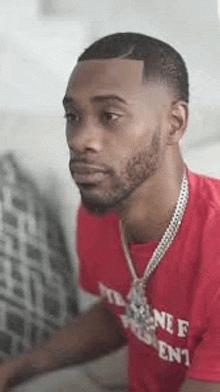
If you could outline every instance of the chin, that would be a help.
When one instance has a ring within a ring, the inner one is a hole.
[[[98,200],[88,200],[88,199],[81,196],[81,199],[84,207],[90,212],[96,215],[105,215],[115,209],[115,206],[101,202],[98,202]]]
[[[96,205],[92,205],[89,203],[85,203],[83,202],[84,207],[90,212],[93,214],[101,216],[103,216],[110,212],[111,211],[113,210],[104,206]]]
[[[102,193],[91,193],[80,190],[81,198],[83,204],[87,210],[96,215],[104,215],[112,211],[116,211],[119,207],[124,201],[130,195],[131,191],[123,188],[122,186],[119,191],[116,190],[115,192],[111,191],[111,192],[100,194]]]

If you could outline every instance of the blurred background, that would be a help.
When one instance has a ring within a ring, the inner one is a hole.
[[[48,200],[50,205],[58,214],[64,232],[73,266],[76,264],[73,250],[75,217],[80,198],[77,190],[70,177],[68,167],[68,151],[66,145],[64,115],[61,103],[69,76],[80,53],[95,40],[109,33],[130,31],[144,33],[165,41],[175,47],[184,58],[188,68],[190,83],[190,117],[189,128],[182,145],[186,161],[193,170],[220,177],[220,0],[126,0],[23,0],[0,0],[0,70],[0,156],[11,152],[22,171],[34,181],[39,192]],[[101,366],[101,371],[91,370],[103,380],[117,379],[116,372],[120,383],[124,373],[124,359],[114,357],[113,361]],[[81,309],[85,309],[94,299],[80,292],[79,300]],[[53,385],[57,385],[58,379],[54,377],[54,384],[50,381],[51,390],[55,390]],[[16,210],[12,207],[13,215]]]
[[[70,250],[73,246],[74,218],[79,201],[79,193],[70,178],[68,167],[68,153],[65,141],[63,111],[61,102],[69,76],[75,64],[77,57],[85,47],[103,35],[119,31],[133,31],[152,35],[173,45],[182,55],[188,67],[190,79],[190,123],[188,133],[184,138],[183,147],[186,160],[192,169],[220,176],[220,32],[219,5],[217,0],[126,0],[83,0],[0,0],[0,39],[1,43],[0,118],[1,125],[0,140],[0,152],[13,151],[20,164],[35,180],[39,188],[49,199],[52,206],[59,209]]]

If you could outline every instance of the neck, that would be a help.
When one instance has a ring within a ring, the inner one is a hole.
[[[176,159],[175,164],[171,165],[170,163],[164,167],[160,169],[130,196],[129,200],[122,204],[117,211],[122,223],[125,238],[127,242],[132,241],[140,241],[145,242],[155,240],[159,241],[162,237],[169,224],[175,209],[177,201],[179,196],[185,165],[179,154],[179,159]]]

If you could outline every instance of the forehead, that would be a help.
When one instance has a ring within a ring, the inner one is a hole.
[[[157,100],[167,97],[167,90],[165,86],[158,82],[144,83],[143,81],[144,61],[118,58],[117,59],[99,60],[94,60],[84,61],[77,64],[72,73],[69,80],[66,92],[66,96],[74,99],[75,100],[87,100],[93,97],[108,94],[119,95],[127,101],[127,102],[142,101],[147,98],[155,100],[155,96]]]
[[[102,86],[106,88],[117,87],[126,87],[137,86],[141,87],[143,80],[143,68],[144,66],[143,61],[120,59],[109,59],[107,60],[91,60],[82,62],[78,64],[73,71],[69,83],[70,86],[75,89],[90,85],[100,87]]]

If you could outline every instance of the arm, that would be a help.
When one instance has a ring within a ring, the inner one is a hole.
[[[220,383],[213,383],[201,381],[191,380],[191,379],[185,381],[181,389],[180,388],[180,392],[220,392]]]
[[[18,357],[5,362],[0,368],[0,392],[5,392],[9,388],[29,379],[34,376],[72,365],[80,364],[93,359],[100,357],[117,349],[126,344],[126,340],[122,333],[122,331],[115,321],[113,315],[105,306],[104,301],[101,301],[85,313],[79,316],[66,325],[62,327],[47,340],[33,347]]]

